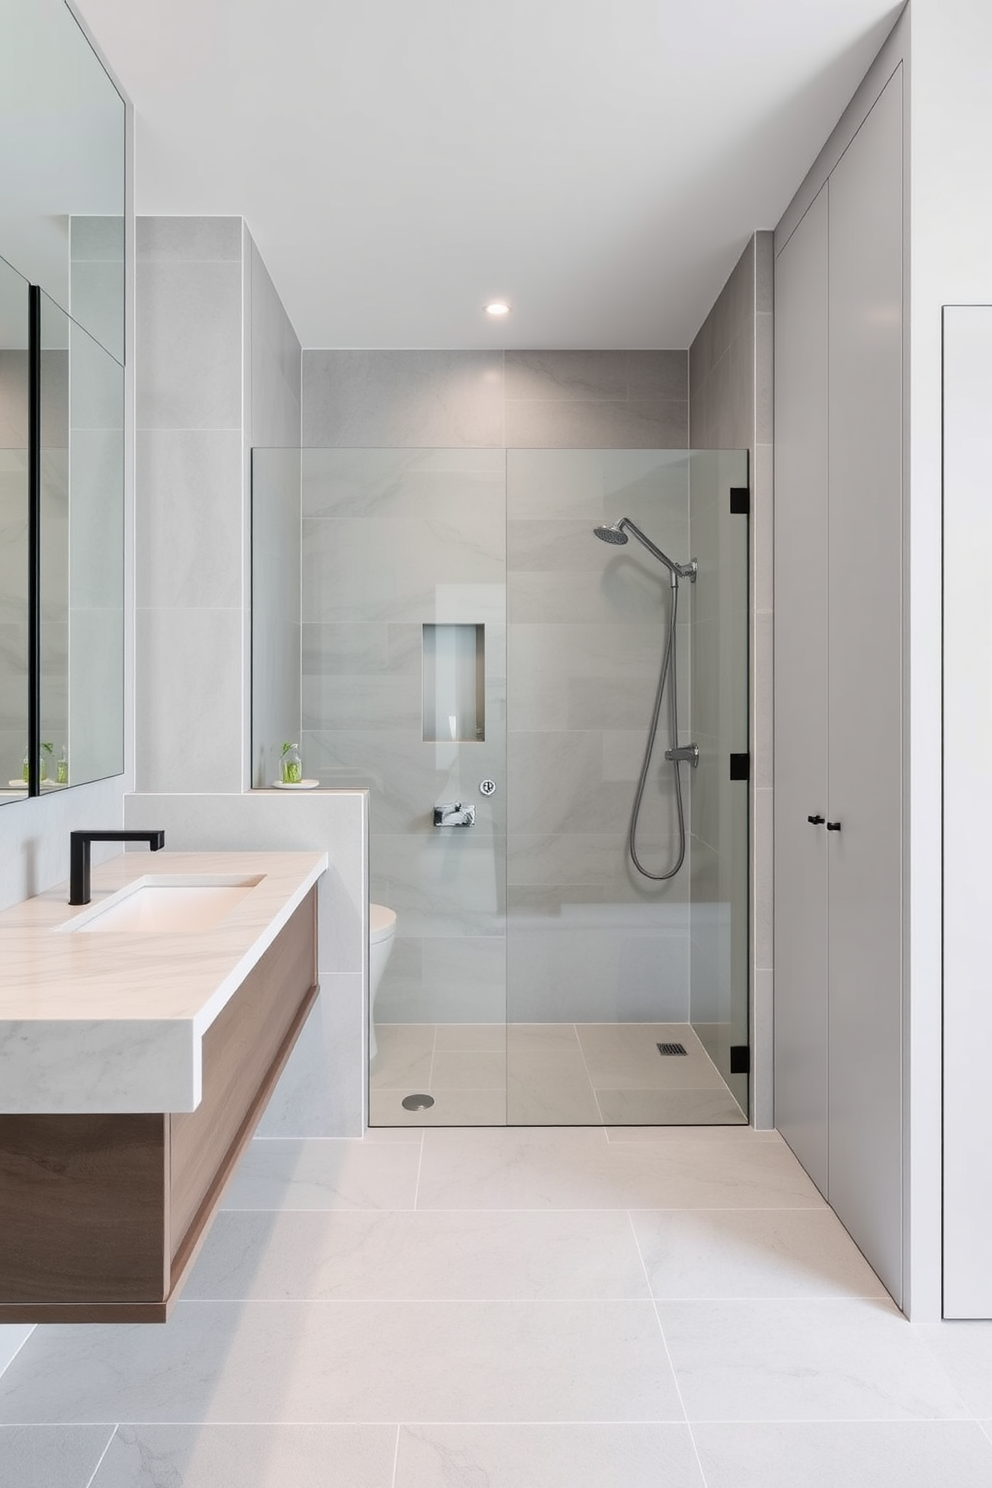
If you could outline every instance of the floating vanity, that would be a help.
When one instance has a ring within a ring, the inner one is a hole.
[[[164,1321],[193,1262],[223,1190],[261,1115],[316,996],[316,882],[328,866],[325,853],[173,853],[125,853],[93,871],[92,901],[85,908],[70,908],[65,884],[0,914],[0,1322]]]

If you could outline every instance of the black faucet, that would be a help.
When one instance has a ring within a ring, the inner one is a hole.
[[[122,842],[146,842],[152,852],[162,849],[165,844],[165,830],[101,830],[93,831],[75,830],[70,833],[70,905],[83,905],[90,902],[90,848],[93,841]]]

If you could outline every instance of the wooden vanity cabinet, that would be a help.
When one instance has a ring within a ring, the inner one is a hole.
[[[316,892],[313,888],[203,1036],[202,1099],[195,1111],[179,1113],[0,1116],[0,1322],[164,1322],[204,1239],[224,1187],[253,1132],[316,997]]]

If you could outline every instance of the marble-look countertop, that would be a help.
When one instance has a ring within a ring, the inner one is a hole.
[[[92,870],[91,905],[70,907],[65,882],[0,914],[0,1113],[114,1113],[194,1110],[201,1100],[201,1052],[203,1035],[329,864],[325,852],[169,852],[129,851]],[[60,928],[136,880],[159,875],[234,876],[260,879],[214,928],[191,932],[68,932]]]

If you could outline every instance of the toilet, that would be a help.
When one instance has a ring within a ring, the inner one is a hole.
[[[370,943],[369,974],[370,1001],[369,1014],[369,1056],[373,1059],[377,1052],[374,1013],[376,995],[392,950],[396,924],[396,913],[387,907],[372,902],[369,907],[369,939]]]

